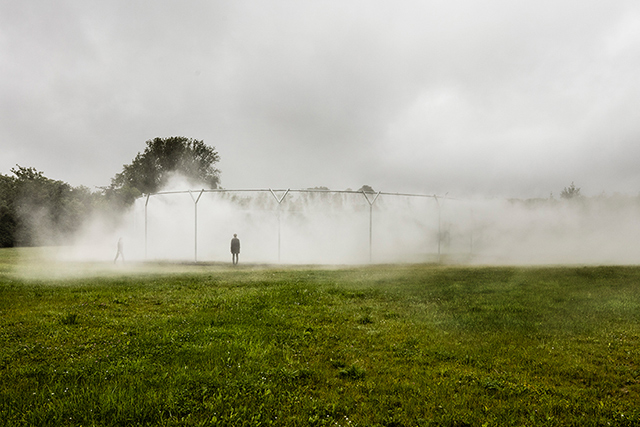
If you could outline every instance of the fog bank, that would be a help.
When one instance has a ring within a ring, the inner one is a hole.
[[[433,262],[475,264],[636,264],[640,258],[640,225],[640,202],[638,198],[618,196],[570,199],[505,200],[480,198],[464,200],[446,197],[347,192],[261,191],[236,191],[204,192],[193,190],[180,193],[158,194],[142,198],[125,214],[120,229],[108,229],[99,221],[94,221],[69,249],[60,255],[66,260],[114,261],[117,240],[123,237],[125,261],[161,260],[191,262],[231,263],[230,240],[235,232],[241,240],[240,263],[299,264],[348,264]]]

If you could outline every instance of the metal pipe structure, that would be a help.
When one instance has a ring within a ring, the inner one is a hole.
[[[362,194],[362,190],[334,190],[312,189],[273,189],[270,188],[266,189],[204,189],[203,192],[208,193],[222,193],[245,192],[253,192],[257,193],[262,192],[270,192],[273,194],[277,192],[296,193],[314,193],[337,194]],[[404,193],[380,192],[376,193],[380,195],[415,197],[424,198],[433,198],[441,196],[426,194]],[[177,191],[163,191],[149,194],[152,195],[182,194],[187,193],[192,190],[179,190]],[[441,197],[444,198],[454,200],[454,198],[446,197],[446,195]]]
[[[437,205],[438,213],[438,223],[437,244],[437,252],[438,262],[440,262],[441,252],[441,208],[437,197],[434,195],[435,200]]]
[[[282,262],[281,261],[281,209],[280,207],[282,202],[288,193],[289,193],[290,189],[287,189],[280,199],[271,188],[269,190],[278,203],[278,212],[277,216],[278,220],[278,263]]]
[[[441,243],[442,239],[441,220],[441,211],[442,207],[438,199],[438,196],[435,195],[433,196],[436,202],[438,210],[438,242],[437,247],[438,263],[442,262],[441,261]],[[448,193],[445,193],[445,195],[443,198],[445,201]]]
[[[372,260],[372,231],[373,223],[372,216],[373,206],[375,202],[381,193],[382,192],[378,192],[373,199],[374,200],[370,200],[368,195],[367,194],[363,189],[361,192],[364,196],[370,207],[369,214],[369,261],[371,264]]]
[[[198,236],[198,203],[201,197],[205,193],[218,193],[251,192],[255,193],[264,192],[270,192],[278,204],[278,262],[281,262],[281,205],[285,198],[290,193],[314,193],[337,194],[363,194],[369,205],[369,262],[372,262],[373,234],[373,206],[380,195],[426,198],[434,198],[438,207],[438,259],[440,262],[441,252],[441,206],[439,197],[445,200],[449,199],[446,194],[442,196],[422,194],[377,192],[372,199],[368,195],[374,193],[367,193],[363,190],[339,190],[305,189],[296,190],[286,189],[269,189],[205,189],[197,190],[199,194],[195,198],[192,190],[174,191],[165,191],[146,194],[145,207],[145,260],[147,256],[148,232],[148,205],[150,196],[157,195],[164,195],[189,193],[194,203],[194,259],[197,263],[198,256],[197,252],[198,248],[197,242]],[[280,198],[277,194],[278,192],[283,193]]]
[[[147,224],[148,224],[147,220],[148,216],[148,206],[150,195],[151,194],[147,194],[146,197],[145,206],[144,213],[145,211],[144,232],[145,240],[144,245],[145,261],[147,258],[147,250],[148,228]]]
[[[197,253],[198,231],[198,203],[201,197],[205,190],[203,188],[196,199],[193,195],[191,191],[192,190],[188,190],[189,194],[194,202],[194,262],[197,263]]]
[[[472,257],[474,248],[473,246],[474,244],[473,239],[474,219],[474,213],[472,208],[470,211],[470,219],[471,225],[469,233],[470,244],[469,253],[470,257]]]

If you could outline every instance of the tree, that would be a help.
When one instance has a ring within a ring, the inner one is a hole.
[[[125,194],[128,199],[137,195],[158,192],[173,174],[179,174],[195,184],[200,183],[216,189],[219,183],[219,172],[214,166],[219,160],[219,156],[214,147],[209,147],[201,141],[184,137],[158,138],[146,142],[147,146],[143,153],[138,153],[131,164],[124,165],[123,170],[112,179],[112,183],[108,190],[116,191],[120,194]]]
[[[17,223],[14,206],[16,197],[15,180],[13,177],[7,176],[0,174],[0,247],[12,247],[15,243],[15,239]]]
[[[79,187],[75,188],[64,182],[46,178],[42,173],[31,167],[18,167],[10,169],[14,176],[8,176],[0,175],[0,246],[5,247],[60,243],[77,231],[93,211],[98,195],[90,192],[87,187]]]
[[[367,185],[363,185],[360,189],[356,190],[360,192],[371,193],[375,193],[375,191],[371,186]]]
[[[572,182],[570,186],[563,189],[560,195],[561,198],[569,200],[570,199],[576,199],[582,197],[580,193],[580,189],[575,186],[574,182]]]

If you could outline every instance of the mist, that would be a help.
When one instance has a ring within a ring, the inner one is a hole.
[[[486,200],[466,204],[472,213],[469,231],[473,233],[472,262],[480,264],[519,264],[524,265],[557,264],[636,264],[640,258],[638,217],[640,213],[640,204],[638,198],[600,196],[602,197],[564,200],[547,199],[526,201]],[[451,228],[460,229],[458,224],[453,223]]]
[[[193,262],[231,264],[230,240],[235,233],[241,240],[240,264],[285,264],[352,265],[375,263],[448,263],[480,265],[634,264],[640,259],[640,225],[640,201],[637,197],[604,195],[589,198],[512,200],[493,198],[457,198],[450,196],[377,193],[283,190],[234,190],[218,191],[184,190],[191,187],[177,176],[161,193],[141,198],[123,215],[116,228],[115,221],[96,218],[88,223],[72,244],[58,252],[59,260],[113,262],[118,239],[123,238],[125,263],[148,261]]]

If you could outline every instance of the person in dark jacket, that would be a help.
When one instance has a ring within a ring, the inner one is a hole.
[[[237,234],[234,234],[232,240],[231,238],[231,243],[230,248],[232,255],[232,261],[233,265],[237,265],[238,263],[238,258],[240,251],[240,241],[237,237]]]

